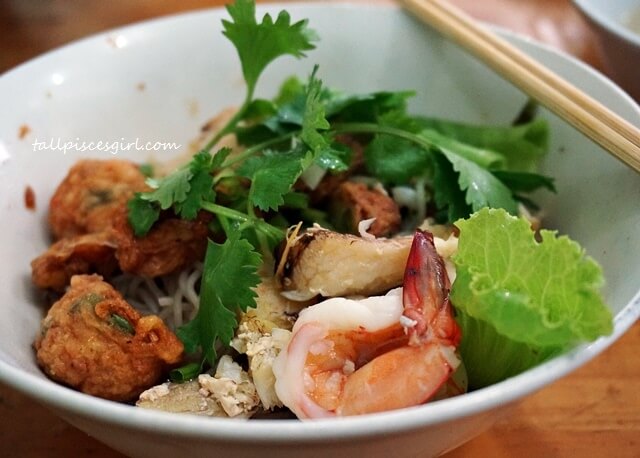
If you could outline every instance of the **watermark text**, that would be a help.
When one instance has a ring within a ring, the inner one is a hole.
[[[51,138],[47,141],[40,141],[36,138],[32,145],[34,151],[60,151],[65,155],[69,152],[102,152],[116,155],[121,152],[136,151],[155,151],[178,150],[183,146],[175,142],[149,141],[144,141],[137,138],[133,141],[127,141],[123,138],[115,141],[104,140],[92,141],[85,141],[77,137],[73,140],[64,140],[59,137],[57,138]]]

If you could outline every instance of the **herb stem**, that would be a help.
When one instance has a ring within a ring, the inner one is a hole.
[[[254,86],[249,86],[245,99],[242,105],[224,127],[218,131],[214,137],[205,145],[204,150],[205,152],[209,153],[214,147],[224,136],[233,132],[238,124],[245,114],[253,98],[254,92]]]
[[[404,139],[416,144],[428,150],[435,146],[431,141],[419,135],[398,128],[371,123],[337,123],[332,126],[331,132],[336,134],[345,133],[361,133],[384,134],[390,135]]]
[[[238,221],[243,222],[247,222],[251,221],[251,217],[248,215],[230,208],[210,202],[202,202],[201,205],[202,209],[206,210],[217,215],[219,215]]]
[[[240,153],[228,159],[223,163],[222,168],[226,168],[236,164],[243,161],[254,154],[263,150],[269,147],[280,143],[290,139],[300,133],[299,131],[293,131],[265,141],[261,143],[254,145],[246,149]]]
[[[342,133],[361,133],[384,134],[392,135],[413,142],[426,149],[433,147],[433,143],[428,140],[410,132],[397,128],[370,123],[341,123],[333,125],[329,132],[337,134]],[[243,161],[254,154],[274,145],[281,143],[292,138],[300,135],[301,130],[297,130],[270,139],[250,147],[229,159],[223,163],[222,168],[226,168]]]
[[[250,225],[254,225],[257,230],[270,236],[276,238],[282,238],[284,235],[284,231],[268,223],[260,218],[243,213],[233,209],[210,202],[201,202],[201,208],[214,214]]]

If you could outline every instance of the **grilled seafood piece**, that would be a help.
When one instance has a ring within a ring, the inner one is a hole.
[[[401,285],[413,237],[407,236],[388,239],[367,239],[352,235],[341,234],[320,228],[311,228],[296,238],[290,247],[284,269],[280,280],[284,296],[293,300],[308,300],[318,295],[326,297],[371,296],[384,292]],[[446,241],[435,237],[436,248],[446,261],[457,249],[457,238],[449,237]],[[455,275],[453,264],[447,262],[447,268],[450,275]]]

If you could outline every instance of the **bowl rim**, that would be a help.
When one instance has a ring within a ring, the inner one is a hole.
[[[640,34],[632,32],[627,27],[603,14],[588,0],[572,0],[574,4],[583,14],[583,15],[603,29],[634,46],[640,47]],[[638,8],[640,8],[640,4],[638,4]]]
[[[260,443],[288,443],[300,441],[344,440],[418,429],[431,425],[439,424],[486,411],[498,406],[510,404],[556,380],[592,359],[612,344],[640,317],[640,289],[627,305],[615,316],[613,333],[589,344],[579,346],[566,353],[512,378],[462,396],[405,409],[361,416],[304,421],[294,420],[267,420],[243,421],[244,427],[238,428],[236,419],[203,417],[143,409],[90,396],[33,374],[0,360],[0,381],[33,399],[66,414],[75,414],[91,420],[153,433],[164,433],[174,437],[219,439],[241,442],[248,440]],[[4,78],[18,76],[37,60],[52,58],[70,47],[80,45],[89,46],[107,34],[123,33],[136,28],[145,28],[167,21],[184,20],[189,17],[221,11],[222,6],[160,17],[97,33],[55,49],[24,63],[0,76],[0,85]],[[492,28],[513,41],[528,43],[569,60],[574,65],[587,70],[597,79],[618,93],[621,99],[632,107],[636,118],[633,122],[640,125],[640,107],[623,91],[607,78],[586,64],[559,50],[497,27]],[[309,3],[299,2],[258,4],[258,13],[284,8],[310,11],[315,8],[368,9],[402,11],[394,4],[326,3],[313,1]]]

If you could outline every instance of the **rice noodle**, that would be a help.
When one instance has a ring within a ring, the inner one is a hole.
[[[155,314],[164,320],[168,327],[174,330],[194,318],[198,311],[199,299],[197,288],[202,275],[203,263],[199,262],[181,271],[155,279],[145,278],[128,274],[122,274],[112,280],[113,285],[124,297],[127,302],[144,314]]]

